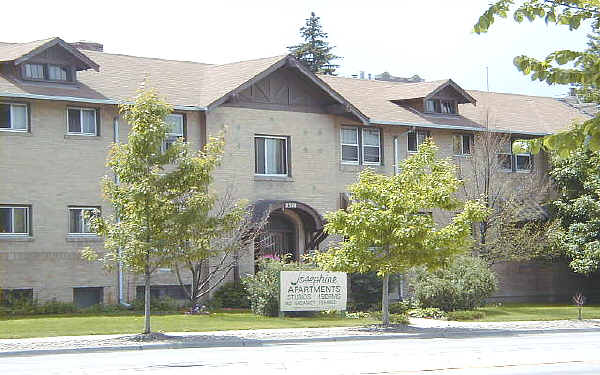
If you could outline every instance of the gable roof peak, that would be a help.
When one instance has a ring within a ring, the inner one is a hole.
[[[86,69],[93,69],[99,72],[99,65],[92,60],[73,46],[58,37],[49,38],[25,43],[0,43],[0,62],[12,62],[16,65],[28,60],[32,57],[50,48],[58,45],[81,62],[81,66]]]

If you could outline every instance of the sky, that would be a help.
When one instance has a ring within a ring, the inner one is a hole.
[[[224,63],[278,55],[287,53],[286,47],[300,42],[299,29],[313,10],[320,18],[323,28],[329,35],[329,42],[336,47],[333,52],[342,57],[338,74],[348,76],[361,72],[377,74],[387,71],[394,75],[407,77],[418,74],[427,80],[451,78],[465,89],[486,90],[486,66],[489,72],[489,91],[558,97],[566,95],[569,87],[548,85],[542,82],[534,82],[516,70],[512,62],[515,56],[524,54],[541,59],[556,49],[585,49],[589,25],[584,25],[580,30],[571,32],[566,26],[546,25],[542,20],[517,24],[510,19],[498,21],[487,34],[477,35],[471,32],[474,23],[487,7],[490,0],[350,1],[271,1],[263,0],[241,1],[171,0],[167,1],[107,0],[98,2],[84,1],[49,1],[29,0],[24,14],[23,3],[11,1],[2,5],[3,13],[27,16],[26,27],[21,16],[4,17],[0,23],[0,42],[23,42],[57,36],[68,42],[83,40],[103,43],[105,52],[211,63]]]

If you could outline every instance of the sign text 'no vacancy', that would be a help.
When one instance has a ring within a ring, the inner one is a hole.
[[[347,299],[347,273],[339,272],[311,271],[282,271],[280,279],[280,311],[319,311],[330,310],[345,311]]]

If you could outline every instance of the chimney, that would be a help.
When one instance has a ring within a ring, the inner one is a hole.
[[[88,50],[92,51],[103,52],[103,44],[95,42],[83,41],[80,41],[76,42],[70,43],[70,45],[78,49],[83,50]]]

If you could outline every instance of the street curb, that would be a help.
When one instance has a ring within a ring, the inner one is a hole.
[[[41,349],[0,352],[0,358],[46,355],[111,352],[124,351],[132,351],[197,348],[255,347],[267,345],[278,345],[326,342],[371,341],[401,339],[455,338],[478,337],[485,337],[501,335],[514,336],[525,334],[542,334],[584,332],[598,332],[599,328],[570,328],[566,329],[530,330],[512,331],[508,330],[504,331],[493,330],[474,332],[455,332],[442,330],[425,334],[416,334],[411,332],[377,335],[360,335],[302,338],[264,339],[252,339],[234,338],[217,342],[199,342],[131,345],[86,347],[80,348],[52,349]]]
[[[61,349],[49,349],[27,350],[7,352],[0,352],[0,358],[23,356],[54,355],[59,354],[94,353],[104,352],[132,351],[197,348],[241,347],[259,347],[264,345],[285,344],[296,344],[316,342],[335,342],[356,341],[379,340],[406,338],[407,334],[395,334],[397,335],[374,336],[370,335],[360,336],[346,336],[311,338],[287,339],[249,339],[233,340],[224,342],[184,343],[154,344],[150,345],[131,345],[81,348]]]

